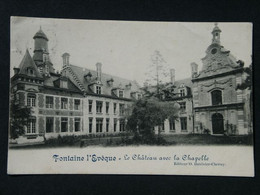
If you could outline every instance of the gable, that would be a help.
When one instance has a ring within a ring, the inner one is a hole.
[[[66,77],[59,77],[59,78],[53,81],[53,85],[54,87],[68,90],[80,92],[82,91],[68,78]],[[67,82],[67,86],[68,87],[64,88],[61,86],[61,82],[65,82],[63,81]]]
[[[207,48],[206,52],[206,56],[203,58],[202,59],[203,67],[198,76],[196,77],[198,78],[210,76],[219,74],[231,71],[237,68],[239,68],[239,64],[237,62],[235,57],[227,50],[222,46],[219,44],[213,43]]]
[[[42,78],[42,76],[38,70],[38,69],[33,60],[28,50],[26,50],[26,52],[19,66],[19,70],[18,74],[21,74],[26,75],[31,77],[35,77]]]

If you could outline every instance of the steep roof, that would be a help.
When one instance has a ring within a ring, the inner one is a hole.
[[[127,99],[131,97],[131,92],[134,92],[139,91],[140,87],[138,83],[135,81],[126,79],[116,76],[103,73],[101,73],[101,82],[103,86],[102,90],[102,94],[107,95],[112,95],[111,90],[115,88],[119,88],[124,89],[124,95]],[[77,66],[73,65],[70,65],[71,70],[72,70],[79,80],[84,87],[87,93],[93,93],[90,88],[89,85],[96,81],[97,75],[97,71]],[[89,81],[84,77],[87,75],[92,75],[92,79]],[[109,86],[108,81],[110,80],[113,79],[113,86]],[[131,87],[127,87],[130,83]]]
[[[38,70],[37,67],[34,62],[28,50],[29,49],[27,49],[25,54],[19,66],[20,71],[19,72],[18,74],[21,74],[28,75],[28,68],[29,68],[33,69],[36,77],[42,78],[42,76]],[[30,76],[32,76],[31,74]]]
[[[192,83],[191,78],[186,78],[184,79],[183,79],[175,81],[174,85],[178,88],[178,86],[179,88],[181,84],[183,84],[188,87],[192,88]]]

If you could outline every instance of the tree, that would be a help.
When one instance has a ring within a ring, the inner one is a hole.
[[[250,67],[245,67],[244,70],[245,73],[247,73],[247,76],[244,82],[239,85],[238,85],[236,89],[244,90],[247,89],[251,90],[252,88],[252,65],[252,64],[248,66]]]
[[[167,77],[169,74],[168,66],[166,62],[163,57],[157,49],[151,56],[151,62],[152,62],[148,69],[148,72],[145,74],[147,78],[146,78],[145,82],[150,85],[155,86],[156,86],[156,90],[155,94],[158,98],[160,97],[159,95],[161,90],[160,89],[164,86],[163,83],[163,78]]]
[[[153,143],[155,140],[155,134],[154,127],[162,125],[162,124],[165,120],[170,118],[174,120],[178,117],[177,113],[178,107],[175,103],[162,101],[159,99],[155,97],[146,97],[135,102],[134,106],[133,107],[132,113],[128,118],[128,124],[127,122],[128,129],[131,129],[135,134],[135,136],[139,136],[141,137],[141,141],[145,143]],[[160,131],[158,131],[158,138],[160,138]]]
[[[246,79],[241,83],[242,84],[237,85],[236,90],[246,90],[246,89],[250,90],[249,106],[250,112],[250,119],[249,119],[252,124],[253,120],[252,122],[253,118],[253,103],[252,105],[253,98],[252,100],[253,95],[252,80],[252,64],[250,64],[249,67],[245,67],[244,70],[244,71],[247,75]],[[238,63],[243,65],[241,65],[242,68],[244,64],[243,62],[241,63],[242,62]]]
[[[31,108],[27,107],[22,107],[17,103],[16,102],[15,98],[11,98],[10,111],[10,137],[13,139],[15,139],[24,134],[24,126],[27,125],[28,119],[31,115]]]

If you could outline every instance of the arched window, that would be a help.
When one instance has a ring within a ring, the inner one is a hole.
[[[222,103],[222,92],[219,90],[215,90],[211,92],[212,101],[212,105],[221,105]]]

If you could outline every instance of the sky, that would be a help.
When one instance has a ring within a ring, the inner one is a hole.
[[[77,66],[96,70],[95,64],[98,62],[102,63],[102,72],[105,73],[136,81],[142,85],[145,80],[145,76],[151,64],[151,57],[157,49],[166,61],[167,68],[175,68],[175,76],[176,80],[187,78],[191,77],[191,69],[190,65],[193,61],[199,65],[199,71],[202,67],[201,59],[205,56],[206,48],[211,44],[212,36],[211,32],[214,27],[214,23],[162,22],[117,21],[61,19],[34,18],[22,17],[11,17],[11,62],[10,66],[11,70],[11,76],[13,76],[13,68],[18,67],[27,49],[33,56],[34,43],[33,36],[41,27],[49,40],[48,44],[49,48],[50,57],[55,69],[60,71],[62,67],[62,54],[66,52],[70,54],[70,63]],[[219,28],[222,30],[220,38],[221,44],[233,54],[237,60],[243,60],[246,67],[251,63],[252,45],[252,23],[218,23]],[[163,81],[170,81],[170,77],[165,77]]]

